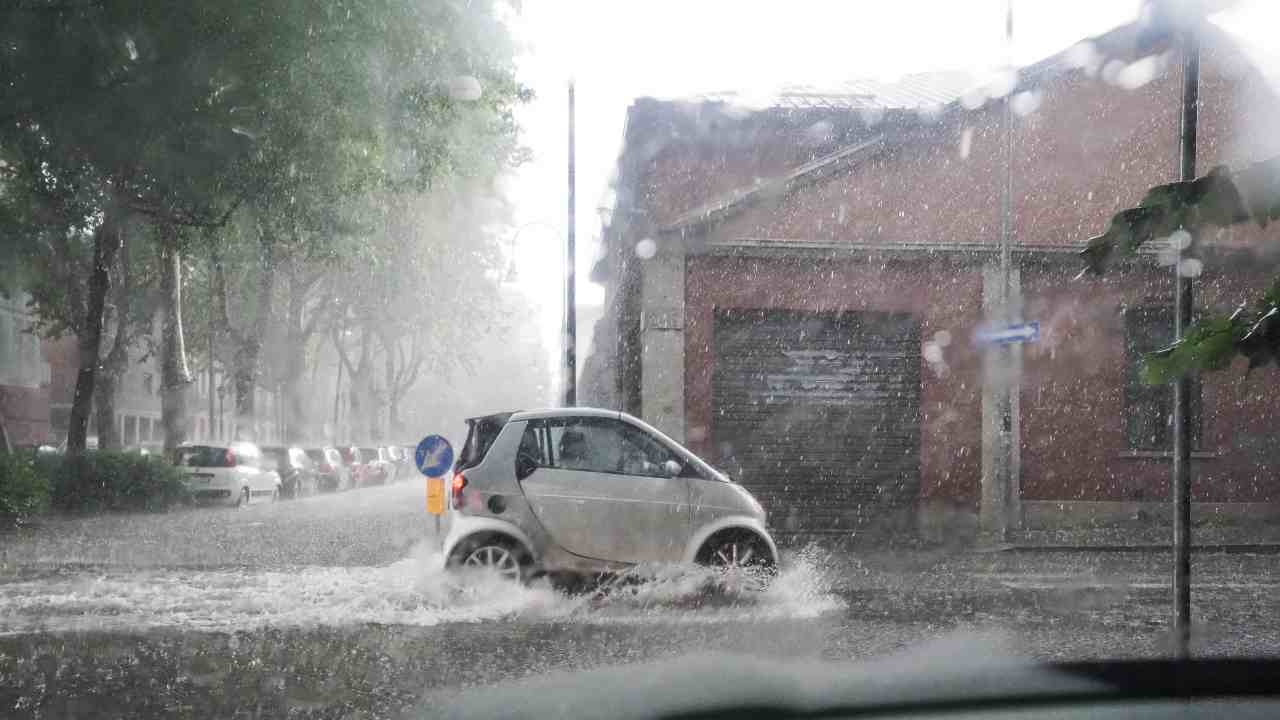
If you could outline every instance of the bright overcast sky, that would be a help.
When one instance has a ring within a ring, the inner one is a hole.
[[[1005,44],[1005,0],[525,0],[511,25],[524,50],[518,60],[519,77],[538,97],[518,113],[525,141],[536,158],[505,185],[517,208],[518,246],[515,253],[523,292],[546,310],[549,340],[556,340],[561,307],[561,263],[566,216],[567,80],[576,79],[578,290],[579,304],[600,304],[604,290],[586,280],[601,225],[597,209],[605,199],[618,155],[626,110],[636,97],[680,98],[708,92],[735,91],[747,96],[764,95],[788,83],[825,87],[858,77],[891,80],[906,73],[965,69],[982,78],[1004,63],[1011,53],[1015,65],[1029,64],[1137,17],[1141,0],[1015,0],[1013,45]],[[1275,28],[1277,0],[1257,0],[1236,26]],[[590,330],[581,329],[580,344]]]

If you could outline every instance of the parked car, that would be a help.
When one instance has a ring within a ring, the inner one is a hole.
[[[281,479],[277,472],[264,468],[261,450],[252,443],[238,442],[227,446],[197,445],[182,445],[175,452],[175,464],[182,469],[188,489],[197,501],[228,504],[240,506],[261,501],[274,501],[280,499]]]
[[[380,485],[388,482],[392,472],[390,463],[385,459],[385,455],[379,452],[379,448],[375,447],[359,447],[362,465],[362,485]]]
[[[264,467],[276,471],[281,477],[282,496],[290,498],[296,498],[316,494],[318,485],[316,466],[301,448],[273,446],[262,448]]]
[[[350,488],[357,488],[363,485],[365,472],[364,465],[364,461],[360,452],[359,448],[352,446],[343,446],[338,448],[339,453],[341,457],[343,465],[347,470],[350,480]]]
[[[745,570],[765,581],[778,563],[776,545],[767,529],[764,509],[749,492],[673,440],[640,420],[620,412],[586,408],[567,408],[493,415],[469,420],[468,435],[453,472],[445,556],[450,567],[488,567],[507,577],[524,579],[539,573],[597,574],[620,570],[639,563],[685,562]]]
[[[388,472],[388,482],[400,482],[408,477],[403,456],[400,450],[397,446],[383,446],[378,448],[380,459],[385,460],[387,464]]]
[[[350,468],[344,462],[341,454],[337,449],[330,447],[310,448],[305,450],[306,455],[310,458],[315,468],[318,490],[331,492],[349,489],[353,486]]]

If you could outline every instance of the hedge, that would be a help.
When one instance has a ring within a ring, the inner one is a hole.
[[[83,513],[110,511],[161,511],[187,499],[188,494],[179,469],[159,457],[116,451],[88,451],[80,455],[68,456],[21,451],[5,455],[0,452],[0,514],[16,516],[52,509],[57,511]]]
[[[186,499],[188,495],[181,472],[170,463],[158,457],[129,452],[111,451],[93,451],[73,456],[42,456],[37,459],[37,466],[46,466],[50,489],[51,505],[54,509],[72,512],[128,511],[160,511]]]
[[[47,478],[40,473],[35,465],[35,452],[23,451],[8,453],[0,452],[0,518],[13,518],[40,512],[47,508],[49,497],[49,484]]]

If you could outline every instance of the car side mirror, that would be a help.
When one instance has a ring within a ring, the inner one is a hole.
[[[526,455],[521,455],[517,457],[515,469],[517,480],[522,481],[531,475],[537,470],[538,466],[534,459]]]
[[[668,477],[678,477],[681,473],[683,469],[682,465],[675,460],[669,460],[665,462],[663,467]]]

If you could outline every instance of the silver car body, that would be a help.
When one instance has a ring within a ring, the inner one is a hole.
[[[776,563],[777,548],[766,527],[765,512],[751,494],[660,431],[625,413],[591,408],[568,408],[515,413],[509,418],[478,464],[461,470],[465,478],[460,504],[450,499],[449,529],[443,547],[447,558],[468,538],[496,533],[521,544],[538,570],[549,572],[605,572],[643,563],[691,563],[711,537],[722,530],[749,531],[763,540]],[[529,447],[527,433],[546,432],[550,443],[550,425],[570,421],[588,423],[598,420],[601,427],[615,427],[641,443],[654,442],[653,452],[668,451],[680,466],[680,473],[658,472],[645,461],[646,474],[607,472],[540,465],[522,480],[517,479],[517,456]]]

